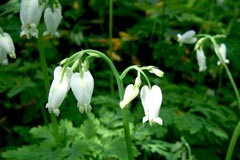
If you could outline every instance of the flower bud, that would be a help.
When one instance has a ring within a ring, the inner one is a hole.
[[[156,67],[154,66],[149,66],[147,67],[149,72],[154,74],[159,77],[162,77],[164,74],[164,72]]]
[[[135,80],[134,86],[139,88],[141,85],[141,80],[140,76],[137,76],[137,78]]]
[[[119,104],[122,110],[125,106],[126,106],[135,98],[136,98],[139,92],[139,87],[132,85],[134,84],[129,84],[126,88],[124,93],[124,97],[123,99]]]

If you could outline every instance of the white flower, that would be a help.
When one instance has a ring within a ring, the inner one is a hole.
[[[137,76],[137,78],[135,80],[134,86],[133,84],[129,84],[126,88],[124,94],[123,100],[119,103],[121,109],[122,109],[126,106],[135,98],[136,98],[139,93],[139,88],[141,84],[141,80],[140,76]]]
[[[63,101],[67,93],[70,88],[70,79],[72,75],[73,74],[71,69],[68,67],[65,72],[63,76],[62,78],[62,76],[63,68],[59,66],[55,68],[54,73],[54,78],[51,85],[48,98],[48,103],[46,104],[46,108],[48,108],[49,112],[51,113],[53,112],[57,117],[60,113],[59,108]]]
[[[204,54],[204,52],[202,48],[201,48],[197,50],[197,60],[199,68],[199,72],[205,71],[207,69],[206,62],[206,58]]]
[[[91,107],[92,108],[90,104],[92,95],[93,94],[94,84],[94,80],[90,72],[88,71],[84,72],[83,71],[82,75],[79,73],[74,73],[72,77],[70,82],[71,88],[75,97],[76,98],[78,102],[77,105],[79,109],[80,112],[82,113],[91,111]]]
[[[44,37],[46,35],[50,35],[52,37],[54,36],[59,37],[59,32],[58,34],[57,29],[62,19],[61,7],[59,4],[58,6],[53,8],[53,10],[49,7],[45,10],[44,15],[44,21],[47,29],[48,30],[43,33]]]
[[[21,29],[22,29],[21,33],[20,34],[21,37],[25,35],[26,35],[28,39],[32,36],[38,38],[38,31],[37,27],[41,17],[42,13],[42,6],[39,5],[39,1],[37,0],[22,0],[21,3],[20,13],[20,17],[22,25]]]
[[[122,101],[121,101],[119,105],[120,105],[121,109],[122,109],[126,106],[135,98],[136,98],[139,92],[139,87],[134,86],[133,84],[129,84],[126,88],[124,93],[124,97]]]
[[[226,45],[222,43],[219,48],[219,52],[221,57],[225,63],[229,63],[229,61],[230,60],[226,59],[226,57],[227,52]],[[217,65],[220,65],[221,63],[221,61],[219,61],[218,60]]]
[[[146,85],[142,87],[140,94],[141,99],[144,110],[145,115],[143,118],[143,123],[147,122],[148,120],[151,126],[154,123],[158,123],[156,124],[162,125],[163,123],[161,118],[159,117],[158,116],[162,102],[162,93],[160,87],[156,85],[152,86],[152,88],[147,87]]]
[[[198,38],[194,37],[196,33],[194,32],[196,31],[191,30],[186,32],[182,35],[181,34],[177,34],[178,40],[179,43],[180,41],[180,44],[184,43],[188,44],[192,44],[196,42],[198,40],[196,39]]]
[[[2,64],[7,65],[8,63],[7,55],[8,53],[11,58],[16,58],[15,49],[12,39],[8,33],[4,32],[5,33],[0,34],[0,64]]]

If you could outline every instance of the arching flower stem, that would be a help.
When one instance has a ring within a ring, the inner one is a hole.
[[[127,73],[131,70],[135,70],[140,73],[142,74],[145,79],[147,83],[149,88],[151,88],[151,84],[148,78],[141,68],[135,65],[134,66],[130,66],[124,70],[120,76],[120,79],[123,80]]]
[[[237,97],[238,107],[240,111],[240,98],[238,90],[235,82],[232,75],[221,54],[219,50],[219,46],[214,38],[225,37],[221,35],[218,35],[214,37],[211,36],[206,34],[200,34],[196,36],[202,37],[206,37],[212,42],[214,50],[220,62],[224,68],[227,74],[231,84],[235,93],[236,99]],[[232,159],[232,155],[235,147],[235,145],[240,133],[240,119],[239,121],[235,128],[228,147],[227,153],[225,159],[226,160],[230,160]]]

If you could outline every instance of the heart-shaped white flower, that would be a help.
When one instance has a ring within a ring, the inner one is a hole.
[[[54,36],[59,37],[59,32],[58,34],[57,29],[62,19],[61,7],[59,4],[58,6],[53,8],[53,10],[49,7],[45,10],[44,15],[44,21],[47,29],[48,30],[43,33],[44,37],[46,35],[50,35],[52,37]]]
[[[28,39],[32,36],[38,38],[38,31],[37,27],[41,17],[43,9],[41,5],[40,5],[38,0],[22,0],[21,2],[20,13],[20,17],[22,25],[21,29],[22,29],[20,36],[22,36],[26,35]]]
[[[84,72],[83,71],[82,75],[79,73],[74,73],[71,79],[70,85],[74,95],[78,102],[77,105],[79,109],[80,112],[82,113],[91,111],[91,107],[92,108],[90,104],[93,92],[94,86],[94,80],[90,72],[88,71]]]
[[[141,99],[144,110],[145,115],[143,118],[143,123],[149,121],[150,125],[154,124],[152,123],[158,123],[156,124],[162,125],[163,123],[161,118],[159,117],[158,117],[160,109],[162,102],[162,93],[160,87],[156,85],[152,86],[152,88],[147,87],[146,85],[142,87],[140,94]]]

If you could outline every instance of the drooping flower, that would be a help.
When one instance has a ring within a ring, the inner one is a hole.
[[[141,80],[139,76],[138,76],[135,81],[135,82],[134,86],[133,84],[129,84],[126,88],[124,94],[124,96],[122,102],[121,100],[119,104],[121,109],[122,109],[126,106],[135,98],[136,98],[139,93],[139,88],[141,84]]]
[[[199,72],[205,71],[207,69],[206,62],[206,58],[204,52],[202,48],[201,48],[197,50],[197,60],[199,68]]]
[[[148,66],[149,69],[148,69],[150,73],[152,73],[159,77],[162,77],[164,74],[164,72],[158,68],[154,66]]]
[[[219,52],[222,59],[223,59],[224,63],[227,63],[228,65],[229,61],[226,57],[227,51],[226,45],[222,43],[219,48]],[[218,60],[217,65],[220,65],[221,63],[221,61],[219,61]]]
[[[160,109],[162,102],[162,93],[160,87],[156,85],[152,86],[152,88],[147,87],[146,85],[142,87],[140,94],[140,96],[144,110],[145,115],[143,118],[143,123],[149,121],[150,125],[154,124],[152,123],[158,123],[156,124],[162,125],[163,123],[161,118],[159,117],[158,117]]]
[[[191,30],[186,32],[182,35],[181,34],[177,34],[178,42],[181,44],[185,43],[188,44],[192,44],[196,42],[198,40],[196,39],[198,38],[194,37],[196,33],[194,32],[196,31]]]
[[[66,96],[67,93],[70,88],[70,79],[73,73],[72,72],[71,68],[68,67],[65,72],[62,78],[62,75],[63,71],[64,71],[62,67],[60,66],[59,66],[55,68],[54,73],[54,78],[51,85],[48,98],[48,102],[46,105],[46,109],[47,107],[50,113],[54,113],[57,117],[60,113],[59,108],[63,101]]]
[[[48,30],[43,33],[44,37],[46,35],[50,35],[52,37],[54,36],[59,37],[59,32],[58,34],[57,29],[62,19],[61,7],[59,3],[58,5],[53,7],[53,8],[52,10],[49,6],[45,11],[44,14],[44,21],[47,29]]]
[[[41,17],[42,13],[43,10],[41,5],[40,5],[38,0],[22,0],[21,3],[20,13],[20,17],[22,25],[21,29],[22,29],[21,33],[20,34],[21,37],[25,35],[28,39],[32,36],[38,38],[38,31],[37,27]]]
[[[94,86],[94,80],[90,72],[88,71],[81,73],[74,73],[72,77],[70,82],[71,88],[75,97],[76,98],[78,102],[77,105],[79,109],[80,112],[82,113],[91,111],[92,108],[90,104],[93,92]]]
[[[8,63],[7,54],[12,58],[16,58],[15,49],[12,39],[8,33],[4,32],[0,34],[0,64],[7,65]]]

